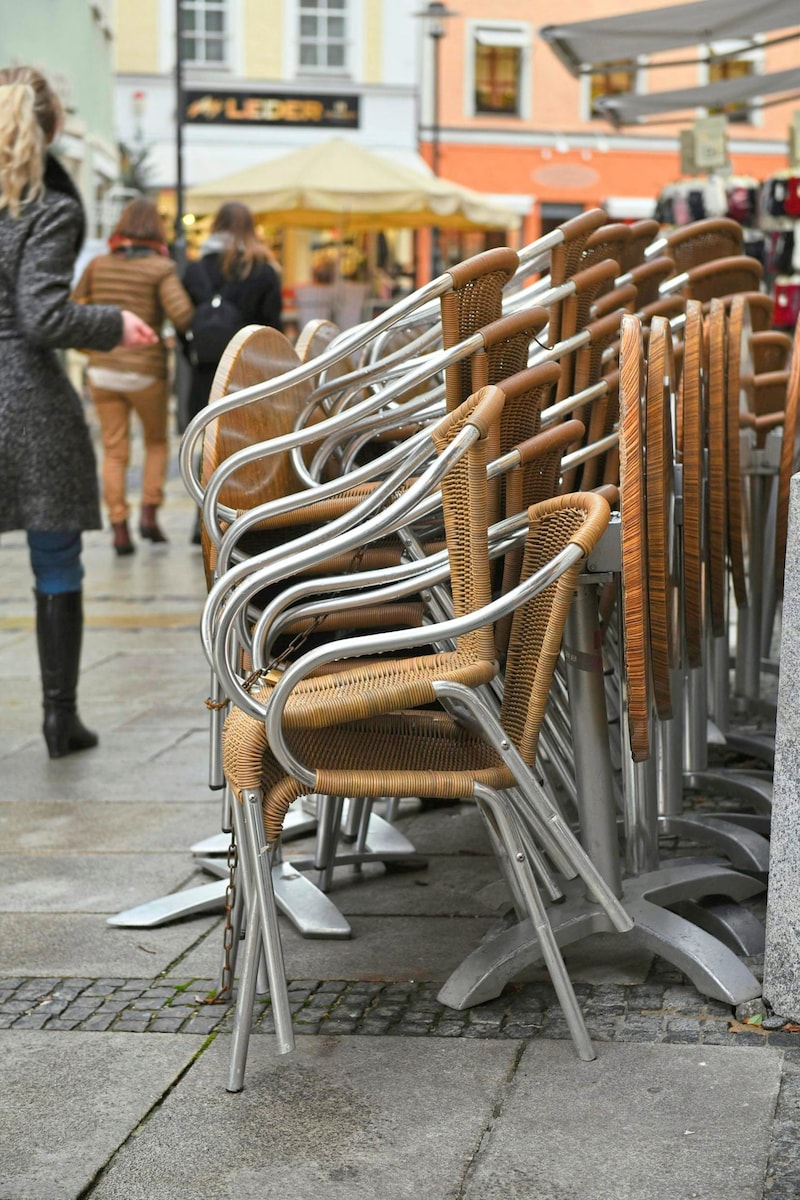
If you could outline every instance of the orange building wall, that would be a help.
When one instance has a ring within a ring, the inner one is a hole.
[[[696,113],[687,113],[674,121],[615,129],[607,121],[582,118],[582,87],[538,34],[540,26],[557,21],[563,23],[663,6],[646,0],[563,0],[556,9],[537,0],[457,0],[458,15],[449,19],[440,46],[440,175],[482,191],[534,196],[534,210],[524,223],[523,242],[539,235],[541,203],[573,204],[588,207],[600,204],[608,197],[656,198],[665,185],[680,177],[679,132],[693,123]],[[529,26],[531,37],[530,115],[524,118],[469,116],[465,92],[466,64],[470,46],[468,20],[508,20]],[[753,153],[731,148],[732,172],[762,180],[787,165],[786,143],[792,114],[800,105],[798,99],[764,108],[756,125],[729,125],[729,144],[753,142]],[[698,67],[694,64],[646,70],[644,90],[653,92],[703,84]],[[800,41],[792,41],[763,50],[763,71],[780,71],[797,65]],[[692,60],[700,55],[696,46],[661,54],[661,61]],[[430,162],[430,146],[423,143],[421,150]],[[766,37],[777,37],[787,31],[778,31]]]

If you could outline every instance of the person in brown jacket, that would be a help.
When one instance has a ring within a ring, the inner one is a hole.
[[[155,516],[163,501],[168,455],[167,433],[169,388],[167,349],[160,332],[167,317],[180,334],[189,326],[195,308],[179,279],[175,263],[168,256],[162,221],[154,202],[140,197],[126,206],[109,240],[110,253],[94,258],[85,269],[72,295],[77,302],[123,305],[135,313],[159,335],[157,344],[141,348],[90,352],[88,371],[89,393],[98,414],[103,446],[102,479],[104,498],[113,532],[113,547],[119,556],[135,552],[128,526],[129,509],[126,498],[126,474],[130,452],[130,414],[133,409],[142,423],[145,450],[139,532],[142,537],[156,543],[168,541]]]

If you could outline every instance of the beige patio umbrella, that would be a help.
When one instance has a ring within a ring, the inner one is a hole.
[[[518,228],[521,220],[519,214],[505,208],[484,195],[447,180],[411,170],[348,139],[339,137],[287,154],[188,190],[185,207],[199,216],[215,211],[225,201],[237,200],[274,225],[323,228],[332,224],[345,224],[349,229],[414,228],[429,226],[453,230]]]

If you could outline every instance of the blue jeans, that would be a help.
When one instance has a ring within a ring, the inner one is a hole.
[[[43,594],[54,595],[81,590],[84,571],[81,560],[82,540],[81,531],[27,531],[27,537],[31,564],[35,579],[37,591]]]

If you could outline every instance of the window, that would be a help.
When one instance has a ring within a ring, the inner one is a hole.
[[[591,119],[607,116],[602,110],[597,108],[597,100],[601,97],[630,93],[637,91],[637,69],[628,62],[607,63],[603,70],[592,71],[589,76],[589,115]]]
[[[222,66],[228,63],[228,21],[227,0],[181,0],[180,9],[181,39],[182,58],[185,63],[197,65]]]
[[[300,0],[299,7],[300,28],[299,33],[299,64],[301,69],[316,72],[343,72],[347,66],[347,0]]]
[[[756,64],[753,58],[744,53],[745,42],[739,44],[728,42],[723,46],[718,44],[711,48],[712,53],[726,53],[726,57],[710,61],[707,66],[707,83],[713,83],[750,76],[756,71]],[[747,100],[718,107],[708,107],[709,114],[725,114],[729,122],[742,123],[753,123],[753,109]]]
[[[474,115],[525,116],[525,80],[527,69],[529,34],[524,28],[499,24],[477,26],[473,32]]]

